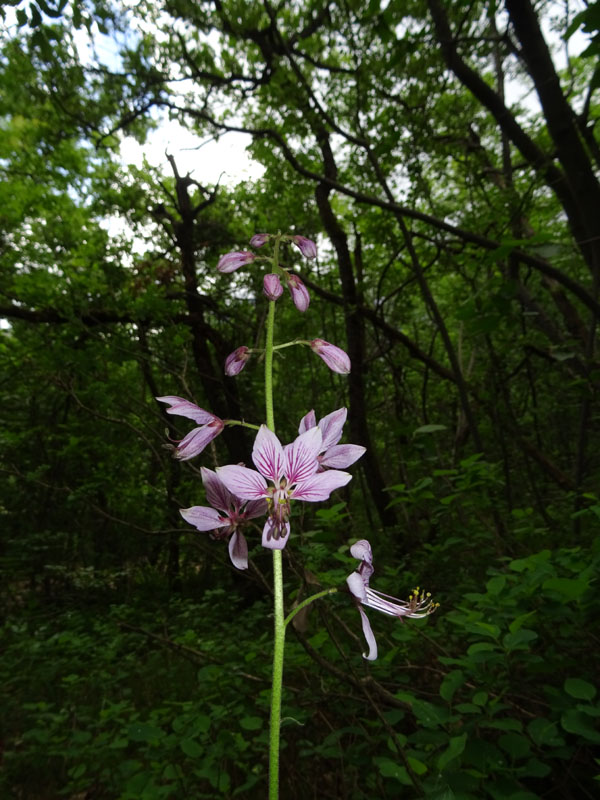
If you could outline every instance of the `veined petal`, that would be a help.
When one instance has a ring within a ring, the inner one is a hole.
[[[348,445],[335,445],[329,448],[320,460],[321,466],[337,469],[343,469],[348,467],[357,461],[366,451],[365,447],[358,445],[346,444]]]
[[[318,468],[317,457],[322,448],[322,437],[321,430],[315,426],[298,436],[290,448],[285,450],[285,465],[284,472],[289,485],[304,481],[314,474]]]
[[[266,480],[256,471],[242,466],[234,465],[228,465],[223,467],[217,468],[216,474],[225,486],[232,494],[241,499],[250,500],[257,500],[268,496]]]
[[[248,548],[246,540],[242,533],[235,530],[229,540],[229,555],[234,566],[239,569],[248,569]]]
[[[232,500],[231,494],[214,471],[201,466],[201,474],[204,487],[205,487],[207,499],[211,506],[224,511],[228,511]]]
[[[327,415],[319,421],[318,425],[321,430],[323,438],[322,450],[327,450],[338,443],[342,435],[342,430],[347,418],[347,408],[341,408]]]
[[[268,508],[266,500],[261,499],[257,500],[249,501],[246,505],[243,512],[246,519],[251,519],[267,514]]]
[[[284,549],[288,541],[290,530],[290,526],[289,521],[285,523],[282,533],[276,537],[277,529],[273,522],[272,518],[268,518],[263,528],[262,541],[263,547],[270,549]]]
[[[223,428],[222,422],[220,425],[209,424],[192,430],[180,441],[174,453],[175,458],[182,460],[187,460],[192,458],[201,453],[210,441],[220,434]]]
[[[295,487],[292,493],[292,498],[312,502],[328,499],[332,491],[345,485],[351,480],[352,476],[348,473],[336,470],[330,470],[323,472],[317,473]]]
[[[372,549],[368,540],[359,540],[352,545],[350,549],[351,555],[357,559],[366,562],[371,565],[373,560],[372,555]]]
[[[255,440],[252,455],[252,459],[259,472],[265,477],[277,483],[283,474],[284,466],[283,448],[277,436],[265,425],[261,425]]]
[[[181,516],[189,523],[194,526],[200,531],[209,531],[229,525],[230,523],[229,519],[220,515],[218,511],[212,508],[195,506],[187,509],[180,509]]]
[[[298,432],[301,434],[317,425],[316,418],[314,410],[311,410],[303,417],[300,423]]]
[[[166,403],[172,407],[165,411],[170,414],[183,416],[191,419],[201,425],[206,424],[216,419],[215,415],[199,407],[193,403],[183,398],[176,396],[165,396],[156,398],[158,401]]]
[[[357,608],[361,617],[362,627],[364,636],[369,648],[368,653],[363,653],[363,658],[370,661],[376,660],[378,654],[377,645],[368,617],[360,605]]]

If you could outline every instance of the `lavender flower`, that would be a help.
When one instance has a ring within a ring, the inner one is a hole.
[[[267,511],[267,503],[263,500],[246,502],[232,495],[224,485],[216,473],[202,466],[201,473],[208,501],[212,507],[203,507],[197,506],[180,510],[181,516],[200,531],[212,531],[213,539],[229,539],[229,553],[233,565],[239,569],[248,569],[248,549],[246,540],[240,529],[251,519],[264,515]]]
[[[244,368],[251,355],[247,346],[240,346],[226,358],[224,370],[227,376],[234,376],[239,374]]]
[[[231,273],[243,266],[251,262],[256,258],[255,254],[249,251],[234,251],[221,256],[217,265],[217,270],[223,273]]]
[[[217,469],[217,474],[232,494],[244,500],[267,499],[269,516],[264,526],[262,541],[263,546],[272,549],[284,549],[290,530],[290,500],[301,500],[313,502],[327,499],[333,490],[345,485],[352,479],[348,473],[335,470],[317,473],[318,463],[317,457],[322,448],[322,436],[320,428],[315,427],[298,436],[295,441],[284,448],[275,434],[263,424],[256,437],[252,455],[252,459],[258,471],[236,465],[229,465]],[[273,482],[270,487],[266,480]]]
[[[367,616],[362,607],[372,608],[385,614],[399,618],[407,617],[412,618],[423,618],[434,612],[440,605],[431,601],[431,594],[422,592],[417,586],[409,596],[408,601],[403,601],[376,591],[369,586],[370,578],[374,571],[371,547],[367,540],[358,540],[351,548],[351,555],[362,561],[357,570],[347,578],[347,584],[355,600],[361,619],[363,632],[369,648],[368,654],[363,653],[363,657],[368,660],[375,660],[377,656],[377,644]]]
[[[263,284],[263,292],[270,301],[275,301],[283,294],[283,288],[279,276],[274,273],[269,273],[264,275]]]
[[[300,235],[291,236],[291,239],[297,246],[305,257],[312,259],[317,258],[317,253],[316,244],[312,240]]]
[[[286,274],[288,286],[293,301],[297,309],[302,312],[306,311],[310,302],[310,297],[308,291],[300,278],[296,274],[287,272]]]
[[[224,427],[224,421],[212,414],[179,396],[166,396],[155,398],[159,401],[169,404],[171,408],[167,409],[167,413],[187,417],[200,424],[200,427],[195,428],[191,431],[179,442],[173,453],[174,457],[180,460],[188,460],[202,452],[209,442],[221,433]]]
[[[322,449],[318,457],[319,467],[318,471],[322,471],[325,467],[337,469],[345,469],[354,463],[363,455],[366,450],[363,446],[350,444],[340,445],[338,443],[342,435],[342,430],[347,417],[347,408],[341,408],[327,415],[318,422],[322,435]],[[299,428],[299,433],[301,434],[317,425],[314,411],[312,410],[302,418]]]
[[[318,338],[310,342],[310,346],[315,353],[323,360],[332,371],[341,374],[348,374],[351,370],[351,364],[350,359],[346,352],[340,348],[322,339]]]

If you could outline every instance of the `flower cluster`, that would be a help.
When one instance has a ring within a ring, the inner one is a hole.
[[[385,614],[401,619],[405,617],[419,619],[427,616],[436,611],[440,604],[433,602],[429,593],[424,593],[417,587],[409,596],[408,601],[403,601],[377,591],[370,587],[369,583],[374,570],[371,546],[367,540],[359,540],[351,548],[351,553],[353,557],[361,561],[360,565],[347,579],[347,585],[354,598],[361,617],[363,632],[369,648],[368,653],[362,654],[366,660],[375,660],[377,656],[377,644],[368,618],[362,607],[372,608]]]

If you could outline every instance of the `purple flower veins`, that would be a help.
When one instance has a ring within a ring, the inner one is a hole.
[[[237,465],[228,465],[217,469],[217,475],[231,493],[243,500],[267,500],[269,514],[263,529],[262,545],[270,549],[283,549],[286,545],[290,530],[290,500],[315,502],[327,499],[334,490],[347,484],[351,479],[351,474],[334,469],[318,473],[318,456],[322,449],[323,438],[320,427],[314,427],[298,436],[294,442],[284,448],[277,437],[266,425],[262,425],[256,437],[252,457],[256,470]]]
[[[366,450],[364,446],[349,444],[340,446],[338,443],[342,435],[342,430],[347,417],[347,408],[340,408],[319,420],[318,426],[322,434],[322,447],[318,457],[319,467],[317,471],[321,472],[324,468],[345,469],[354,463],[363,455]],[[301,419],[299,427],[299,434],[317,426],[314,410],[312,410]]]
[[[402,619],[406,617],[419,619],[427,616],[436,611],[440,604],[432,601],[430,593],[423,592],[418,587],[413,590],[407,601],[402,601],[372,589],[369,585],[369,581],[374,571],[372,560],[372,551],[368,540],[358,540],[351,548],[351,555],[361,560],[358,569],[347,578],[347,585],[355,600],[361,619],[363,632],[369,648],[368,653],[363,653],[363,657],[368,660],[375,660],[377,656],[377,644],[368,617],[361,606],[372,608],[385,614]]]
[[[249,520],[264,515],[268,509],[265,500],[244,501],[231,494],[216,473],[202,466],[201,472],[208,502],[212,507],[196,506],[180,510],[181,516],[200,531],[212,531],[213,538],[220,539],[229,538],[229,552],[232,563],[239,569],[248,569],[248,546],[241,529]]]

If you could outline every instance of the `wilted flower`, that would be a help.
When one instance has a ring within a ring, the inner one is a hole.
[[[377,644],[367,616],[362,606],[372,608],[385,614],[399,618],[407,617],[412,618],[423,618],[432,613],[439,607],[439,603],[434,603],[429,593],[422,592],[418,587],[413,590],[406,602],[376,591],[369,586],[369,580],[374,571],[372,563],[372,551],[368,540],[358,540],[350,549],[352,556],[362,561],[358,569],[347,578],[347,584],[354,598],[361,617],[363,632],[370,651],[362,656],[368,660],[375,660],[377,656]]]
[[[251,355],[247,346],[241,346],[226,357],[224,371],[227,376],[234,376],[240,373],[244,368]]]
[[[324,468],[345,469],[354,463],[363,455],[366,450],[363,446],[350,444],[340,445],[338,443],[342,435],[342,430],[347,417],[347,408],[341,408],[327,415],[318,422],[322,435],[322,447],[318,459],[320,472]],[[314,411],[312,410],[300,421],[299,432],[301,434],[317,425]]]
[[[188,460],[202,452],[208,443],[221,433],[224,427],[224,421],[212,414],[179,396],[166,396],[155,398],[159,401],[169,404],[171,408],[167,409],[167,413],[187,417],[200,424],[201,427],[194,428],[179,442],[173,453],[174,457],[180,460]]]
[[[298,247],[305,257],[312,259],[317,257],[317,251],[316,244],[311,240],[306,237],[299,235],[291,236],[291,239]]]
[[[258,248],[264,245],[270,237],[270,234],[254,234],[250,241],[251,246]]]
[[[318,338],[310,342],[310,346],[315,353],[322,358],[322,359],[332,371],[341,374],[348,374],[351,370],[351,364],[350,359],[346,352],[340,348],[322,339]]]
[[[318,465],[317,457],[322,448],[322,436],[320,428],[315,427],[298,436],[293,443],[283,448],[277,436],[266,426],[262,425],[256,437],[252,455],[252,459],[258,471],[236,465],[229,465],[217,469],[217,474],[232,494],[244,500],[267,499],[269,516],[263,528],[262,546],[272,549],[284,549],[290,530],[289,520],[291,499],[313,502],[327,499],[333,490],[345,485],[352,479],[350,474],[336,470],[317,473]],[[273,485],[269,486],[267,480],[271,481]]]
[[[264,275],[263,284],[263,291],[266,297],[271,301],[275,301],[283,294],[283,288],[279,276],[274,273],[269,273]]]
[[[256,258],[256,254],[249,251],[234,251],[221,256],[217,265],[217,270],[223,273],[230,273],[247,264],[252,262]]]
[[[212,531],[213,538],[220,539],[229,538],[229,552],[232,563],[239,569],[248,569],[248,549],[246,540],[240,529],[251,519],[264,515],[267,511],[267,503],[263,500],[246,502],[232,495],[224,485],[216,473],[202,466],[201,473],[208,501],[213,508],[196,506],[180,510],[181,516],[200,531]]]
[[[293,301],[297,309],[302,312],[306,311],[310,302],[310,297],[308,291],[300,278],[296,274],[287,272],[286,274],[288,286]]]

